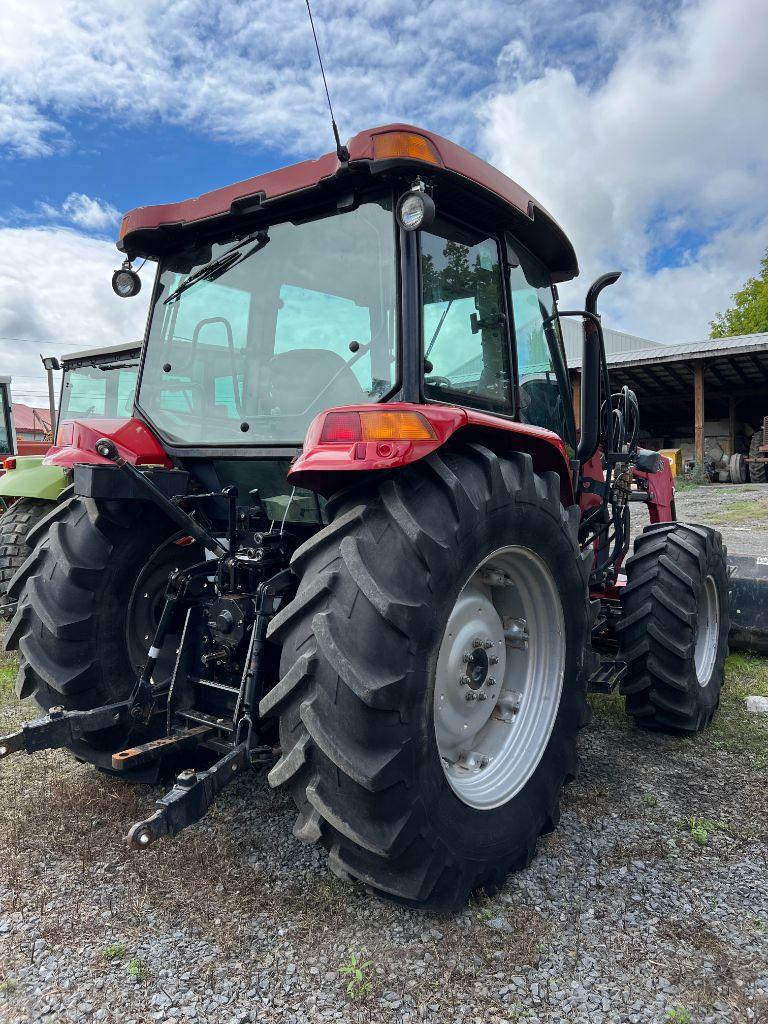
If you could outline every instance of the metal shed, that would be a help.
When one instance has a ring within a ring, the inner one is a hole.
[[[703,465],[705,450],[705,421],[725,421],[728,446],[731,453],[740,449],[739,434],[748,435],[762,425],[763,418],[768,415],[768,332],[749,335],[640,349],[634,351],[608,353],[607,357],[613,386],[629,385],[637,394],[640,402],[643,433],[665,445],[680,437],[694,437],[696,462]],[[568,362],[573,370],[580,369],[580,356]]]

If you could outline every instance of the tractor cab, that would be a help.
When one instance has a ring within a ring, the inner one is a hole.
[[[208,486],[213,472],[220,486],[235,481],[243,494],[253,486],[290,519],[316,515],[316,502],[303,488],[316,469],[304,442],[312,421],[331,408],[362,409],[365,434],[352,430],[345,455],[338,435],[329,454],[334,471],[313,489],[324,495],[340,473],[383,459],[368,442],[396,442],[382,463],[403,464],[409,437],[397,438],[399,420],[389,419],[377,434],[367,413],[373,406],[405,403],[439,410],[446,406],[490,415],[555,434],[572,456],[577,438],[553,285],[578,273],[575,256],[566,236],[546,211],[509,179],[449,141],[407,126],[392,125],[359,134],[350,143],[346,164],[330,155],[171,207],[140,208],[124,217],[119,245],[127,255],[158,261],[135,412],[167,450]],[[288,469],[304,445],[304,455],[288,482]],[[303,484],[287,507],[295,482]]]
[[[139,343],[132,342],[79,351],[62,356],[58,361],[62,376],[56,434],[57,438],[65,421],[102,418],[120,418],[131,415],[135,398],[141,347]]]

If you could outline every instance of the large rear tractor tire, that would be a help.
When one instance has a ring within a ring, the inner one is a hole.
[[[195,546],[179,547],[177,529],[151,506],[141,502],[108,503],[74,495],[59,505],[42,532],[34,536],[35,548],[12,581],[8,592],[19,602],[5,641],[6,649],[19,651],[19,666],[16,689],[19,698],[33,697],[45,711],[54,705],[81,710],[122,699],[129,694],[142,667],[162,602],[165,583],[172,568],[200,560]],[[76,757],[109,770],[112,752],[153,737],[144,727],[136,727],[127,736],[124,730],[105,730],[71,746]],[[168,642],[158,669],[160,674],[170,672],[175,645]],[[142,771],[120,774],[135,779],[148,775]]]
[[[619,627],[620,645],[619,656],[628,666],[620,688],[625,695],[627,712],[641,728],[691,734],[706,728],[718,707],[724,679],[724,665],[728,652],[729,615],[726,552],[719,532],[704,526],[669,523],[650,526],[636,539],[633,556],[626,562],[627,582],[621,595],[622,617]]]
[[[8,589],[10,582],[33,549],[27,542],[28,535],[40,521],[54,509],[55,503],[49,500],[26,498],[18,498],[0,518],[0,616],[9,622],[15,612],[15,601],[8,598]]]
[[[749,464],[749,473],[751,482],[756,483],[764,483],[768,482],[768,463],[764,462]],[[767,454],[759,451],[763,443],[764,434],[762,428],[753,434],[751,439],[749,453],[750,458],[757,458]]]
[[[279,716],[282,756],[269,775],[271,785],[288,787],[300,811],[294,834],[327,847],[331,870],[410,906],[448,911],[463,905],[473,890],[495,891],[509,872],[529,865],[539,836],[557,827],[561,789],[577,772],[577,732],[587,722],[586,683],[592,667],[587,581],[591,554],[581,556],[577,543],[578,511],[561,507],[558,474],[535,475],[529,455],[499,456],[476,444],[454,451],[444,450],[395,474],[354,486],[331,502],[332,522],[296,552],[292,565],[301,579],[295,599],[272,620],[270,635],[282,643],[281,680],[261,701],[261,714]]]

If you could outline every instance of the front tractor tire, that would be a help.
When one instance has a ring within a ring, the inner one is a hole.
[[[0,518],[0,607],[0,616],[8,621],[12,618],[15,608],[15,601],[8,596],[10,582],[31,552],[32,548],[27,539],[29,534],[55,507],[55,503],[49,500],[34,499],[24,497],[15,501]]]
[[[196,561],[194,548],[176,546],[177,529],[153,507],[141,502],[104,503],[88,497],[71,496],[56,507],[43,531],[33,536],[36,546],[10,584],[10,596],[19,603],[5,639],[6,650],[18,650],[19,662],[16,691],[20,699],[31,697],[45,710],[57,705],[69,710],[84,710],[125,698],[130,692],[143,665],[164,592],[165,583],[172,568]],[[70,750],[80,759],[110,770],[112,752],[153,737],[142,727],[135,727],[127,737],[124,730],[104,730],[74,744]],[[120,774],[136,779],[152,776],[150,771]]]
[[[627,582],[621,594],[622,617],[619,626],[619,657],[628,667],[621,684],[628,713],[641,728],[689,734],[698,732],[709,724],[718,707],[724,679],[724,665],[728,652],[729,613],[726,553],[720,533],[708,527],[675,523],[651,525],[636,539],[633,556],[626,562]]]
[[[331,502],[332,522],[296,552],[292,565],[301,579],[295,599],[273,619],[269,635],[282,643],[281,680],[261,701],[261,714],[279,716],[282,756],[269,775],[271,785],[288,787],[299,809],[295,835],[327,847],[332,871],[408,905],[439,910],[458,909],[475,889],[496,890],[509,872],[529,865],[539,836],[557,827],[561,789],[577,772],[577,733],[587,720],[586,685],[592,661],[589,644],[591,617],[587,591],[589,556],[580,555],[577,540],[578,512],[561,507],[558,474],[535,475],[530,457],[519,452],[501,457],[476,444],[443,451],[394,474],[358,485]]]

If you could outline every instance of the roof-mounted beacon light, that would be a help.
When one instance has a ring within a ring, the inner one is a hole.
[[[112,278],[112,287],[115,294],[122,298],[129,298],[135,296],[141,290],[141,281],[137,272],[133,270],[130,260],[126,258],[122,265],[122,267],[114,272]]]
[[[418,178],[413,187],[398,200],[396,211],[397,219],[402,228],[407,231],[412,231],[429,228],[435,219],[436,210],[434,202],[430,196],[426,194],[424,183]]]

